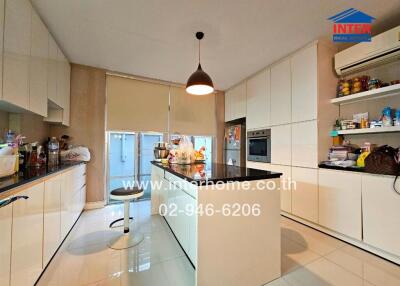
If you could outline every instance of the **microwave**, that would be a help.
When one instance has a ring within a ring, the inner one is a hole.
[[[247,160],[252,161],[270,163],[271,161],[271,129],[264,129],[266,130],[250,131],[247,132]]]

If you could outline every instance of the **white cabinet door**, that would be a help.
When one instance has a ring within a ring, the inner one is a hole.
[[[246,82],[243,82],[236,86],[232,89],[233,97],[232,108],[233,120],[241,118],[246,117]]]
[[[30,1],[26,0],[6,0],[5,9],[4,47],[3,78],[3,100],[4,100],[14,105],[28,110],[29,106],[29,69],[30,59],[31,37],[31,13],[32,7]]]
[[[310,121],[292,124],[292,165],[301,167],[318,168],[318,125],[316,120],[312,120],[314,121]]]
[[[287,165],[291,165],[292,159],[291,152],[292,154],[291,139],[291,124],[275,126],[271,127],[271,163],[274,164]]]
[[[356,173],[330,170],[319,169],[319,224],[325,227],[350,237],[361,240],[362,238],[361,197],[361,174]]]
[[[10,204],[1,208],[0,209],[0,230],[1,228],[0,235],[0,285],[8,286],[10,282],[10,276],[11,250],[12,216],[12,204]]]
[[[43,265],[46,266],[57,249],[61,241],[61,195],[62,175],[58,175],[54,177],[45,181],[44,198],[44,225],[43,248]]]
[[[29,80],[30,85],[29,92],[29,110],[44,117],[47,116],[47,79],[48,57],[48,32],[46,27],[34,9],[32,9],[32,22],[31,45],[30,71]]]
[[[246,121],[246,125],[247,129],[252,129],[266,127],[270,126],[270,70],[266,69],[251,78],[247,82],[247,102]]]
[[[318,170],[305,168],[292,167],[292,180],[296,184],[292,186],[292,213],[297,216],[306,220],[313,222],[318,223]]]
[[[317,43],[296,53],[291,59],[292,75],[292,122],[296,122],[317,119],[318,91],[317,51]]]
[[[13,207],[12,240],[11,275],[11,285],[33,285],[39,276],[42,270],[43,218],[43,203],[44,183],[41,183],[20,192],[18,195],[25,195],[29,197],[27,200],[21,199],[14,202]]]
[[[59,100],[57,97],[57,68],[58,48],[56,43],[54,39],[51,35],[49,35],[49,39],[48,48],[49,52],[48,63],[48,72],[47,91],[48,99],[50,99],[53,103],[58,104],[59,104]]]
[[[65,102],[65,58],[60,48],[57,48],[57,98],[58,102],[55,102],[62,108],[64,108]]]
[[[72,170],[68,170],[62,174],[61,191],[61,241],[65,238],[72,226],[73,222],[71,212],[71,208],[73,204],[73,196],[74,194],[72,188]]]
[[[291,74],[290,61],[291,60],[287,59],[271,67],[271,120],[271,125],[276,125],[290,123],[291,121]]]
[[[225,122],[232,120],[232,94],[230,90],[227,90],[225,93]]]
[[[70,125],[70,79],[71,69],[70,65],[68,61],[67,60],[64,64],[64,102],[63,119],[62,123],[65,127]]]
[[[282,173],[280,185],[281,210],[291,214],[292,211],[292,200],[291,179],[291,167],[289,166],[277,165],[271,164],[268,170],[275,172],[277,172]]]
[[[195,267],[197,266],[197,218],[195,210],[192,215],[187,216],[188,222],[188,255]],[[197,208],[197,201],[193,198],[189,196],[187,198],[187,205],[190,205],[190,209],[196,210]]]
[[[364,242],[395,255],[400,256],[400,195],[394,192],[393,187],[394,177],[390,176],[368,175],[362,175],[362,193],[363,225]],[[400,190],[400,180],[396,184],[397,190]]]

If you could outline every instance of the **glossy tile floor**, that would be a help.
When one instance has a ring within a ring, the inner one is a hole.
[[[111,230],[107,227],[111,221],[122,216],[123,212],[123,205],[113,205],[102,209],[84,212],[65,242],[44,273],[38,284],[55,286],[68,285],[94,285],[175,286],[194,286],[194,270],[163,219],[159,216],[150,216],[150,201],[132,204],[131,213],[136,219],[132,224],[134,230],[140,231],[145,234],[145,239],[139,246],[126,250],[120,251],[112,250],[107,247],[107,242],[122,230],[119,228]],[[282,278],[267,284],[268,286],[327,285],[355,286],[359,285],[372,286],[383,286],[400,285],[400,267],[338,240],[290,220],[282,217]]]

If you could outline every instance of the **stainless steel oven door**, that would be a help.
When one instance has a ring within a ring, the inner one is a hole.
[[[250,161],[263,162],[270,163],[271,161],[271,155],[270,136],[265,136],[267,137],[258,137],[248,138],[247,143],[247,160]]]

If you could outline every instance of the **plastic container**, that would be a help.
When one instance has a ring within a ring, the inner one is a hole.
[[[382,118],[383,126],[386,127],[393,126],[393,122],[391,114],[392,114],[392,111],[390,107],[386,107],[383,109],[382,116],[383,114]]]
[[[59,143],[56,137],[52,137],[48,144],[48,165],[51,166],[57,166],[59,163],[59,153],[60,155],[59,148]]]
[[[15,168],[17,161],[17,156],[15,155],[0,155],[0,178],[12,175],[16,172]]]
[[[395,118],[394,125],[396,126],[400,126],[400,109],[397,109],[395,114]]]

